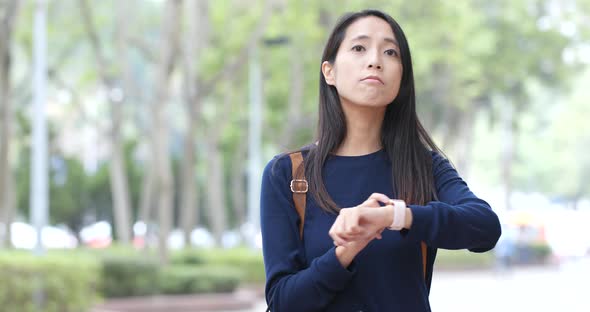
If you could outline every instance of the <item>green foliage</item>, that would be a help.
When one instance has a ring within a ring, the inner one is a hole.
[[[102,292],[105,297],[120,297],[133,296],[150,295],[158,293],[159,289],[159,285],[160,269],[157,262],[143,258],[139,256],[132,257],[118,256],[107,256],[102,259],[102,273],[103,279]]]
[[[185,265],[173,265],[163,269],[160,276],[160,292],[164,294],[181,294],[200,293],[213,292],[217,293],[222,292],[232,292],[237,287],[241,280],[243,272],[237,268],[221,266],[212,266],[210,265],[197,267]]]
[[[435,262],[435,269],[486,269],[492,267],[494,263],[494,255],[492,252],[478,253],[469,252],[468,250],[455,250],[437,249],[437,256]]]
[[[590,194],[590,162],[586,151],[590,143],[590,126],[587,121],[590,117],[590,108],[587,104],[587,100],[590,95],[587,86],[590,81],[590,70],[575,77],[572,93],[555,93],[544,90],[538,85],[533,84],[529,87],[535,95],[534,103],[531,107],[531,112],[521,118],[521,128],[519,160],[515,166],[515,180],[519,188],[530,191],[541,191],[556,199],[576,201],[585,195]]]
[[[195,266],[202,265],[206,264],[208,259],[206,259],[206,250],[184,249],[186,250],[178,251],[171,255],[171,259],[170,260],[171,264],[176,265],[191,265]]]
[[[547,261],[551,255],[552,253],[551,247],[548,244],[544,243],[532,243],[530,247],[532,251],[532,255],[534,259],[538,259],[542,262]]]
[[[244,249],[226,250],[209,249],[177,251],[171,255],[170,264],[163,266],[158,265],[154,258],[143,252],[121,246],[104,250],[87,250],[82,253],[98,258],[102,264],[102,285],[101,292],[104,297],[138,296],[156,294],[182,294],[214,292],[231,292],[241,283],[262,282],[264,277],[264,271],[261,255]]]
[[[485,1],[481,0],[453,1],[349,0],[335,1],[287,0],[275,6],[262,38],[288,37],[287,45],[271,46],[258,42],[263,77],[264,121],[264,154],[266,159],[284,149],[298,147],[311,142],[317,113],[318,83],[321,53],[330,30],[339,16],[346,12],[373,7],[391,14],[403,27],[411,46],[419,113],[427,128],[436,135],[466,118],[462,113],[477,110],[477,120],[490,119],[492,126],[500,109],[491,109],[493,100],[499,96],[504,100],[493,105],[510,105],[516,107],[519,114],[515,123],[524,129],[515,170],[515,188],[542,191],[552,195],[571,199],[588,194],[590,164],[583,158],[583,147],[590,144],[583,133],[589,133],[583,123],[585,94],[563,95],[561,109],[540,136],[547,114],[539,104],[551,106],[527,86],[532,82],[550,94],[570,91],[573,74],[583,67],[579,62],[564,62],[564,53],[589,39],[590,31],[587,25],[589,0],[577,0],[555,12],[545,1]],[[262,16],[264,1],[209,1],[209,36],[197,45],[205,44],[206,48],[197,53],[196,80],[203,82],[215,77],[229,63],[238,62],[244,64],[207,91],[210,95],[197,103],[201,112],[200,120],[191,120],[200,124],[197,146],[202,146],[208,134],[204,130],[220,132],[226,182],[235,177],[229,172],[245,172],[246,162],[235,165],[233,156],[246,139],[249,101],[248,54],[242,54]],[[65,120],[74,119],[79,128],[94,128],[98,130],[97,145],[105,145],[109,119],[109,108],[83,24],[78,1],[48,1],[49,64],[50,70],[48,93],[51,105],[50,123],[58,139],[71,127],[61,127]],[[164,1],[135,2],[131,15],[127,17],[130,48],[127,55],[119,56],[115,45],[117,1],[89,1],[110,74],[120,72],[123,64],[129,64],[136,91],[126,91],[123,132],[126,141],[145,143],[151,135],[147,105],[153,100],[158,64]],[[52,223],[65,223],[74,229],[80,228],[84,216],[112,219],[108,162],[100,163],[96,172],[85,172],[81,154],[66,154],[61,145],[52,146],[52,165],[56,159],[59,168],[51,167],[50,207]],[[13,91],[19,116],[28,116],[31,93],[29,86],[31,67],[33,3],[23,3],[15,30],[14,76],[18,87]],[[26,217],[29,210],[29,155],[30,126],[24,121],[17,132],[16,188],[20,215]],[[133,157],[137,146],[131,144],[125,147],[132,206],[136,210],[144,169]],[[171,73],[170,100],[171,116],[184,115],[181,86],[185,68],[180,56]],[[486,161],[475,164],[483,168],[498,168],[500,141],[486,132],[478,146]],[[303,65],[303,93],[299,102],[300,116],[289,116],[288,103],[293,91],[293,77],[297,61]],[[296,130],[294,142],[284,146],[284,130],[295,117],[308,121]],[[201,189],[207,182],[205,157],[200,153],[194,167]],[[185,129],[171,117],[169,126],[175,137]],[[484,169],[489,182],[499,182],[499,172]],[[228,112],[218,109],[227,96],[232,104]],[[577,32],[572,36],[563,30],[566,23],[572,23]],[[186,31],[188,13],[184,10],[182,31]],[[220,119],[229,120],[222,129],[215,127]],[[461,133],[457,132],[447,136],[463,140]],[[64,91],[70,95],[71,100],[62,100]],[[586,79],[576,89],[585,90]],[[175,139],[170,144],[178,151]],[[571,128],[570,120],[578,120]],[[232,189],[228,181],[224,189]],[[229,200],[232,192],[225,192]]]
[[[264,265],[261,253],[258,251],[245,248],[237,248],[233,249],[217,249],[209,250],[203,254],[206,263],[211,264],[228,266],[242,270],[244,274],[244,281],[250,283],[263,282],[265,279]]]
[[[64,223],[77,232],[82,225],[83,217],[88,214],[96,216],[100,220],[112,220],[112,204],[108,163],[101,166],[93,173],[87,171],[83,166],[79,158],[69,157],[56,153],[52,155],[49,169],[49,207],[51,223]],[[22,215],[27,216],[29,211],[30,167],[30,150],[25,148],[23,157],[19,160],[20,164],[16,171],[17,206]],[[130,194],[133,206],[137,208],[139,200],[141,183],[143,176],[142,170],[132,157],[135,146],[135,142],[129,141],[125,147],[126,166],[130,187]]]
[[[69,312],[86,311],[99,299],[98,290],[100,281],[99,264],[95,259],[82,255],[71,255],[67,257],[51,254],[40,257],[36,257],[28,253],[12,252],[3,251],[0,256],[0,305],[4,311],[17,311],[21,312],[34,311],[40,311],[34,305],[33,297],[37,290],[42,290],[44,301],[40,310],[50,312]]]
[[[189,249],[177,252],[172,255],[171,259],[172,265],[180,265],[211,266],[221,266],[235,269],[239,271],[242,281],[248,283],[257,283],[264,282],[265,278],[264,266],[262,256],[260,252],[246,248],[236,248],[232,249]]]

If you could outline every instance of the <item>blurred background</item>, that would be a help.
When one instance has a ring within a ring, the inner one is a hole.
[[[504,232],[495,250],[482,254],[440,250],[436,265],[430,298],[434,311],[590,311],[590,303],[584,288],[590,275],[590,50],[590,0],[329,1],[293,0],[183,0],[0,0],[0,281],[0,311],[264,311],[264,271],[262,262],[258,199],[262,168],[274,155],[312,142],[317,118],[318,78],[322,49],[337,18],[345,12],[369,8],[380,8],[397,19],[406,33],[412,52],[420,119],[476,194],[489,202],[500,217]]]

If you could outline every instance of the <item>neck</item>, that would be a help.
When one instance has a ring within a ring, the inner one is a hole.
[[[382,148],[381,137],[381,129],[385,113],[386,107],[373,107],[351,104],[341,100],[343,110],[345,115],[347,132],[343,141],[339,147],[334,152],[334,154],[344,156],[356,156],[369,154],[377,151]]]

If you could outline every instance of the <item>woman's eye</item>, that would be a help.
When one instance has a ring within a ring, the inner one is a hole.
[[[396,50],[392,49],[385,51],[386,54],[390,56],[398,56],[398,54]]]
[[[356,52],[360,52],[364,50],[364,47],[359,45],[357,45],[353,47],[352,50]]]

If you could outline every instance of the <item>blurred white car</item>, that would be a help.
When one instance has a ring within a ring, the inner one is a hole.
[[[78,241],[76,237],[66,229],[53,226],[46,226],[42,228],[41,235],[41,239],[44,247],[48,249],[70,249],[78,247]],[[18,249],[26,249],[30,250],[34,249],[37,241],[37,231],[32,225],[21,222],[13,222],[11,225],[11,242],[14,247]]]
[[[83,244],[89,247],[94,248],[104,248],[110,246],[112,242],[112,228],[110,224],[106,221],[100,221],[83,228],[82,229],[79,234]]]

